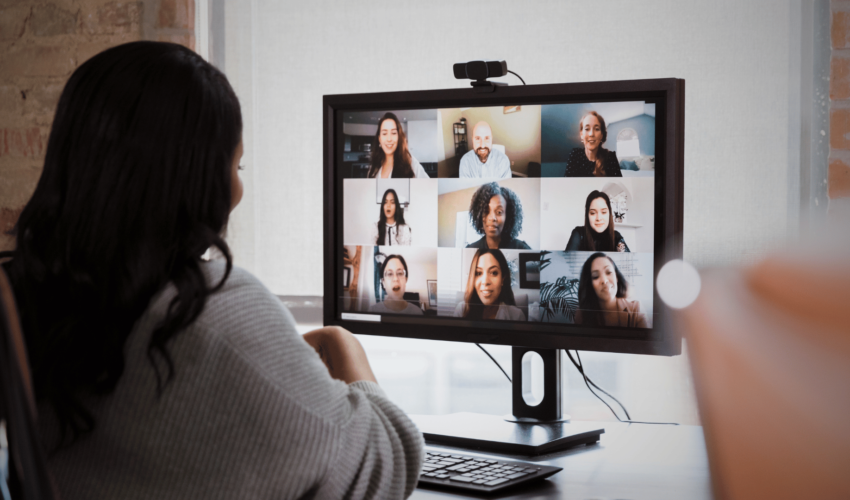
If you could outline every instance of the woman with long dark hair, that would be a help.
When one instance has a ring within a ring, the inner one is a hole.
[[[488,319],[522,321],[526,320],[525,314],[517,307],[511,285],[511,272],[506,259],[501,251],[497,249],[479,249],[474,256],[471,265],[463,302],[458,304],[454,316],[472,319]]]
[[[585,205],[584,225],[575,227],[571,233],[565,251],[609,251],[626,252],[630,251],[623,237],[615,228],[614,219],[609,196],[602,191],[594,190],[588,195]]]
[[[372,178],[429,178],[423,167],[410,153],[406,135],[396,115],[387,111],[380,120],[372,149],[371,165],[367,177]]]
[[[572,149],[568,158],[564,177],[623,177],[615,151],[608,150],[601,146],[607,141],[607,128],[604,118],[595,111],[588,111],[581,119],[579,125],[580,139],[584,147]]]
[[[282,303],[248,272],[233,266],[229,248],[221,235],[243,191],[237,172],[242,151],[240,103],[224,75],[189,49],[171,43],[135,42],[108,49],[85,62],[72,75],[59,100],[40,181],[15,226],[16,247],[3,266],[10,278],[21,314],[43,435],[52,454],[48,464],[64,498],[231,498],[242,496],[281,498],[367,496],[382,498],[409,494],[416,483],[422,452],[421,435],[405,414],[385,398],[356,339],[343,329],[327,328],[300,336]],[[206,262],[200,256],[214,246],[224,259]]]
[[[412,229],[405,223],[404,216],[404,210],[399,201],[397,193],[394,189],[387,189],[382,198],[379,220],[373,227],[372,238],[376,245],[383,246],[410,246],[412,243]]]
[[[611,326],[649,328],[649,323],[645,314],[640,311],[640,301],[627,299],[629,286],[625,277],[610,257],[601,252],[591,254],[582,267],[579,279],[579,309],[576,313],[575,320],[576,324],[596,326]]]

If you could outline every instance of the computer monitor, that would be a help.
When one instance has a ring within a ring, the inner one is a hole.
[[[547,350],[567,349],[676,356],[681,352],[681,339],[671,327],[654,283],[664,263],[682,257],[684,81],[679,79],[646,80],[493,87],[491,92],[463,89],[324,96],[324,322],[362,334],[514,346],[514,413],[518,420],[560,421],[560,387],[547,367],[547,395],[540,405],[526,405],[518,368],[527,350],[539,351],[557,374],[560,356],[546,356]]]

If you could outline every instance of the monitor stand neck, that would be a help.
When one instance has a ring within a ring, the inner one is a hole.
[[[541,424],[570,421],[570,416],[562,412],[562,383],[561,354],[559,349],[541,349],[521,347],[512,347],[512,414],[504,419],[510,422],[533,423]],[[540,382],[534,379],[542,374],[543,390],[543,398],[533,406],[526,402],[534,398],[532,387]],[[535,353],[541,357],[543,362],[543,372],[535,374],[532,368],[533,363],[530,357],[525,357],[527,353]]]
[[[591,445],[597,443],[604,430],[597,422],[570,422],[569,416],[562,413],[561,359],[559,350],[514,347],[512,354],[513,380],[513,414],[506,417],[465,412],[445,415],[409,415],[423,433],[426,443],[502,453],[532,456],[561,450],[581,445]],[[532,361],[528,359],[523,363],[523,357],[530,351],[536,352],[543,360],[543,377],[544,393],[539,403],[533,406],[527,404],[526,400],[531,398],[533,379]]]

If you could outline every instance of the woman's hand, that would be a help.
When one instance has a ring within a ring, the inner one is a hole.
[[[332,377],[350,384],[354,382],[364,380],[377,382],[369,364],[365,351],[360,343],[352,333],[340,327],[330,326],[309,332],[303,335],[304,340],[316,350]]]

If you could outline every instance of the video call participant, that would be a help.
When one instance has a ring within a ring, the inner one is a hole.
[[[479,240],[468,245],[467,248],[490,249],[530,249],[529,244],[515,238],[522,231],[523,214],[521,202],[515,192],[507,188],[500,187],[497,183],[493,182],[480,186],[473,195],[469,210],[471,223],[476,231],[484,236]]]
[[[615,229],[610,200],[607,194],[594,189],[587,197],[585,207],[584,226],[574,227],[564,251],[607,251],[630,252],[622,235]]]
[[[381,118],[373,146],[371,165],[367,175],[370,178],[429,178],[423,167],[410,153],[406,136],[399,120],[393,113],[387,112]]]
[[[386,257],[381,267],[381,286],[386,292],[386,298],[382,301],[369,307],[369,312],[385,314],[393,314],[424,315],[421,309],[403,299],[405,292],[408,275],[408,268],[406,262],[402,256],[393,254]]]
[[[580,122],[580,139],[584,147],[572,149],[569,155],[565,171],[565,177],[622,177],[620,166],[615,152],[601,147],[607,141],[607,129],[603,117],[594,111],[588,111]]]
[[[301,335],[285,306],[255,276],[236,266],[222,234],[244,191],[238,172],[243,149],[240,103],[225,75],[194,52],[178,44],[144,41],[115,46],[90,58],[73,72],[59,98],[40,179],[16,225],[17,242],[10,261],[4,261],[19,309],[38,409],[38,432],[48,452],[48,468],[63,499],[164,498],[230,499],[240,496],[256,498],[400,498],[410,494],[417,483],[423,456],[422,434],[401,409],[391,403],[376,382],[362,346],[350,332],[331,326]],[[222,258],[205,262],[201,254],[214,245]]]
[[[600,252],[591,255],[582,267],[579,280],[579,308],[575,316],[575,323],[592,326],[611,326],[649,328],[646,315],[640,312],[640,301],[627,299],[628,283],[611,258]]]
[[[459,178],[496,178],[501,179],[512,177],[509,158],[499,150],[492,150],[493,137],[491,128],[487,122],[481,121],[474,126],[472,139],[473,149],[469,151],[460,159]]]
[[[404,216],[404,210],[399,204],[397,194],[394,189],[388,189],[383,196],[379,216],[379,220],[372,228],[372,238],[376,245],[383,246],[410,246],[412,243],[412,229],[405,223]]]
[[[515,300],[511,286],[511,272],[506,259],[501,251],[497,249],[478,249],[472,261],[463,302],[457,305],[454,316],[472,319],[488,319],[522,321],[526,320],[525,314],[515,304]]]

